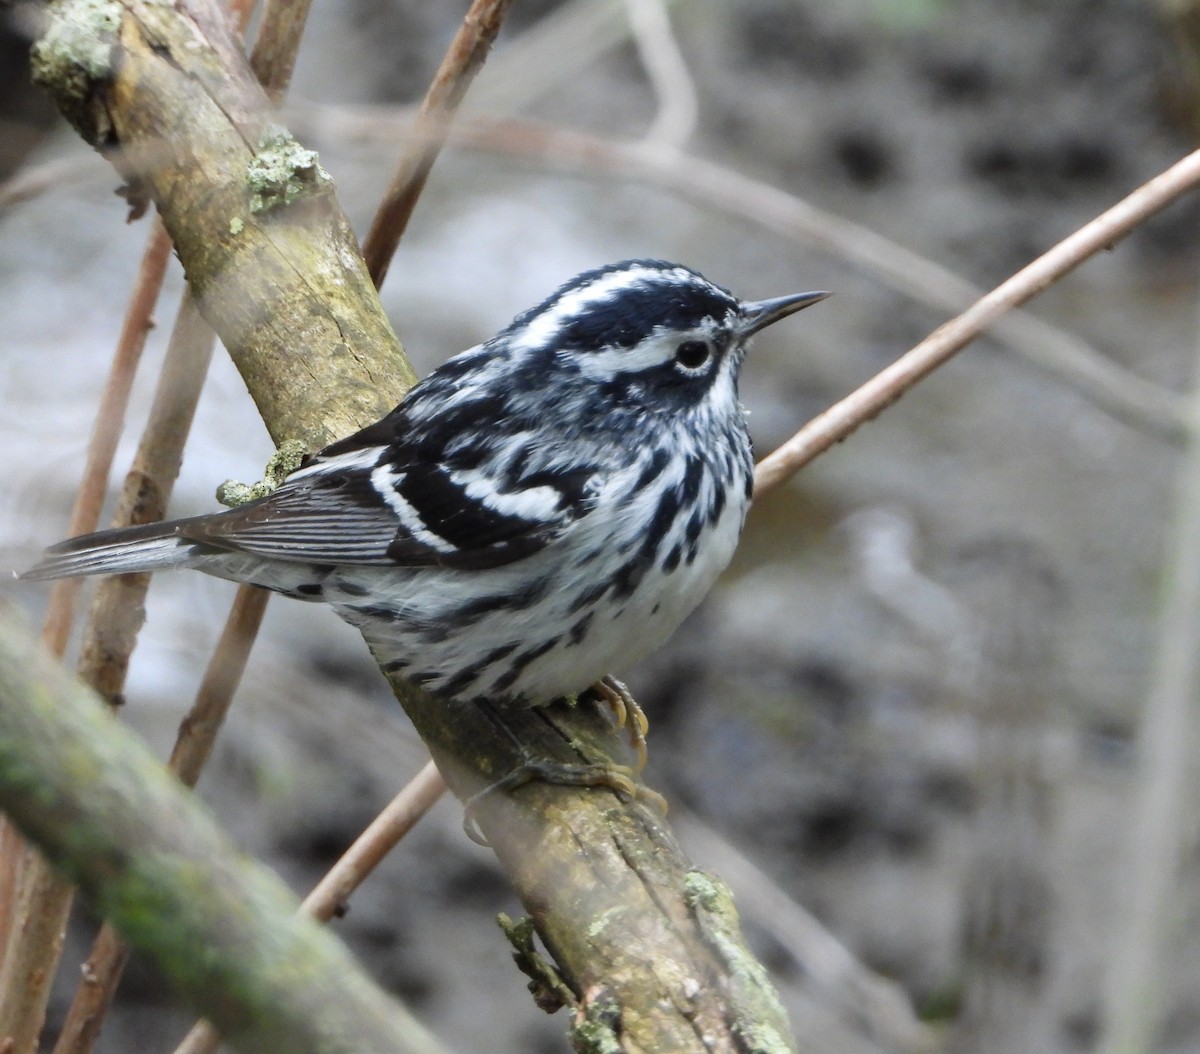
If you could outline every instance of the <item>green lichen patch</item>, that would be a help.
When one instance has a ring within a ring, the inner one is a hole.
[[[333,186],[332,177],[319,165],[317,152],[304,148],[284,129],[274,125],[266,131],[260,140],[257,151],[247,168],[247,182],[250,193],[250,213],[259,213],[282,207],[308,196],[329,193]]]
[[[117,44],[122,11],[120,4],[107,0],[75,0],[51,7],[44,34],[31,49],[31,69],[34,82],[47,91],[65,115],[88,142],[99,146],[107,129],[98,129],[89,105],[95,84],[111,79],[113,68],[113,54]]]
[[[305,445],[298,440],[285,440],[267,462],[264,479],[254,484],[248,484],[233,480],[227,480],[217,487],[216,497],[218,502],[229,507],[236,507],[266,496],[276,489],[290,473],[299,468],[306,453]]]

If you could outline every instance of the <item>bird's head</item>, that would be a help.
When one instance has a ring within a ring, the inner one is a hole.
[[[760,301],[742,301],[689,268],[665,261],[630,260],[578,275],[540,304],[517,317],[495,340],[518,362],[524,364],[545,383],[560,383],[573,392],[588,392],[608,406],[642,411],[678,413],[703,405],[736,407],[738,374],[748,340],[771,323],[826,298],[827,292],[809,292]]]

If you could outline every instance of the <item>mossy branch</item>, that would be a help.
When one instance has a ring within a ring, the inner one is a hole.
[[[327,174],[280,128],[233,38],[208,0],[175,5],[64,0],[53,8],[54,23],[37,48],[38,78],[88,141],[108,154],[130,184],[132,197],[153,200],[170,231],[201,310],[227,346],[276,442],[297,438],[312,449],[378,418],[397,402],[414,378],[381,308]],[[533,783],[510,795],[491,795],[478,808],[477,823],[495,849],[576,1002],[575,1041],[579,1049],[688,1052],[789,1050],[789,1028],[762,970],[751,970],[735,923],[722,926],[719,948],[711,940],[713,926],[698,913],[693,870],[657,812],[601,788],[574,788]],[[625,752],[606,715],[590,705],[512,712],[446,705],[394,678],[391,684],[455,794],[466,799],[531,757],[566,764],[614,764]]]
[[[11,609],[0,604],[0,803],[13,820],[134,944],[148,954],[193,1008],[214,1020],[229,1040],[246,1051],[346,1052],[395,1050],[413,1054],[438,1054],[443,1049],[364,975],[341,943],[310,920],[297,915],[298,902],[270,871],[241,857],[207,813],[132,732],[113,718],[96,694],[72,677],[19,625]]]

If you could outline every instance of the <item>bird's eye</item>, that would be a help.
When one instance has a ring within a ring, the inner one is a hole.
[[[705,365],[711,355],[711,349],[707,342],[700,340],[690,340],[682,343],[676,348],[675,357],[676,361],[686,370],[693,371]]]

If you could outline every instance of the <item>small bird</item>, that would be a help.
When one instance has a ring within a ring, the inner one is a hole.
[[[580,274],[486,342],[453,357],[426,377],[384,419],[315,453],[268,496],[230,510],[157,524],[105,531],[58,543],[23,578],[37,579],[189,568],[304,600],[325,602],[362,632],[379,665],[440,697],[534,706],[572,695],[656,650],[698,604],[733,554],[750,500],[754,463],[737,385],[747,342],[758,330],[829,295],[815,291],[760,301],[742,301],[689,268],[660,260],[630,260]]]

